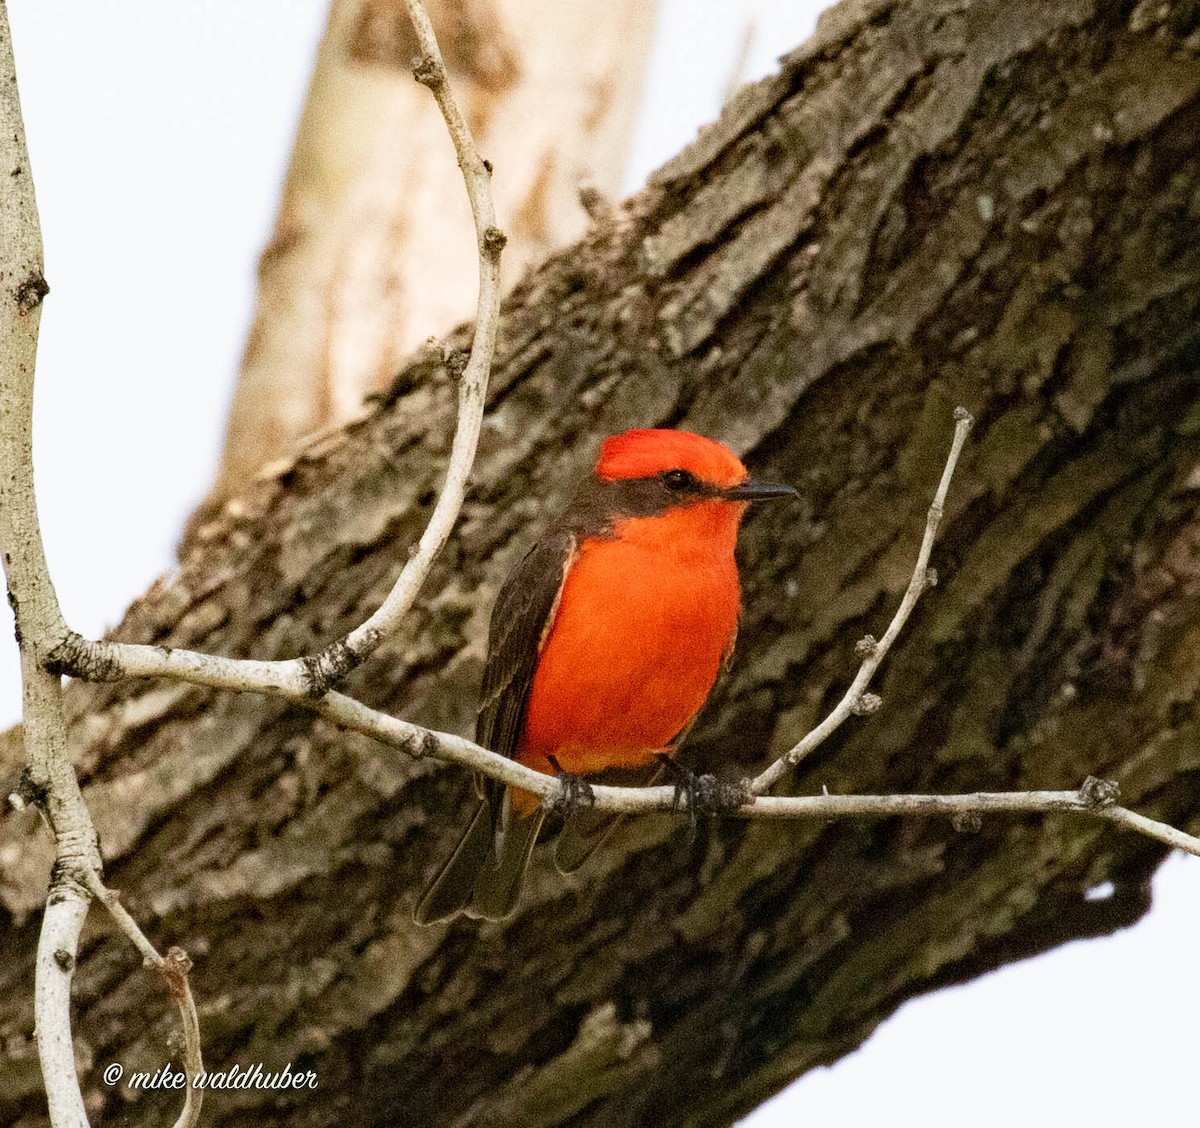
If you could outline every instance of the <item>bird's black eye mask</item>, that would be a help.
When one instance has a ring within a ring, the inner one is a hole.
[[[560,521],[559,528],[584,536],[602,536],[610,532],[616,519],[660,516],[672,509],[685,507],[709,500],[744,502],[799,496],[791,486],[748,478],[733,486],[721,486],[704,481],[692,472],[682,468],[672,468],[642,477],[611,480],[592,476],[583,483]]]
[[[600,535],[611,529],[613,519],[661,516],[671,509],[687,506],[706,500],[727,498],[729,491],[701,480],[690,472],[682,469],[671,469],[657,474],[636,478],[609,480],[594,477],[583,484],[564,515],[563,524],[584,535]]]

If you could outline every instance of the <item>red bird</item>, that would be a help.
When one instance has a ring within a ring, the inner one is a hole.
[[[605,440],[595,467],[566,510],[531,549],[504,583],[493,609],[475,741],[542,773],[584,777],[622,768],[622,782],[646,782],[659,767],[658,758],[674,752],[732,654],[741,606],[739,580],[734,553],[739,524],[749,501],[796,495],[791,487],[751,479],[741,461],[721,443],[679,430],[632,430]],[[433,923],[464,911],[473,916],[499,920],[513,912],[545,810],[535,795],[482,778],[476,781],[482,799],[459,845],[423,895],[414,914],[419,923]],[[610,814],[577,812],[560,835],[555,860],[565,873],[583,863],[615,820]]]

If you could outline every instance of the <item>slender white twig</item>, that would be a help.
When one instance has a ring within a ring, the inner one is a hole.
[[[929,581],[928,561],[944,511],[946,497],[962,448],[974,420],[964,407],[955,410],[956,425],[951,447],[934,499],[928,511],[925,530],[914,571],[901,602],[883,637],[877,641],[869,635],[859,643],[863,661],[855,678],[835,708],[794,746],[749,783],[754,795],[763,795],[789,770],[819,746],[852,715],[873,712],[881,703],[878,697],[866,692],[872,677],[906,623]]]
[[[961,409],[956,414],[955,436],[927,520],[913,575],[899,607],[881,641],[867,640],[863,662],[850,688],[829,716],[739,793],[725,810],[731,816],[755,818],[833,818],[897,815],[981,815],[1003,811],[1032,813],[1054,811],[1091,815],[1117,823],[1199,856],[1200,839],[1077,791],[950,795],[840,796],[771,797],[762,794],[787,768],[812,750],[851,715],[864,710],[872,696],[866,692],[870,679],[900,632],[929,581],[929,558],[956,465],[971,424],[971,417]],[[442,758],[538,795],[549,806],[560,800],[560,782],[455,735],[430,730],[382,713],[334,690],[315,700],[299,684],[283,684],[277,676],[278,664],[237,660],[150,647],[104,642],[88,644],[104,666],[104,676],[170,676],[208,686],[270,693],[301,702],[332,721],[410,755]],[[626,788],[595,786],[595,807],[615,812],[636,813],[672,810],[678,801],[672,787]]]
[[[44,912],[35,963],[35,1028],[38,1050],[48,1101],[50,1121],[53,1128],[87,1128],[88,1121],[77,1076],[70,1020],[70,996],[79,936],[88,910],[86,897],[58,895],[52,892]]]
[[[1090,779],[1077,791],[1044,791],[926,795],[878,795],[756,796],[745,788],[720,813],[743,818],[809,818],[826,820],[851,817],[984,815],[1004,812],[1025,813],[1061,812],[1095,816],[1122,825],[1200,857],[1200,838],[1115,805],[1118,789],[1110,782]],[[555,806],[562,798],[560,781],[455,735],[431,730],[381,713],[345,695],[332,693],[309,706],[332,721],[410,755],[434,757],[458,764],[539,796],[545,806]],[[593,785],[594,809],[631,814],[675,811],[679,797],[672,786],[620,787]]]
[[[461,510],[481,428],[500,315],[500,256],[507,239],[496,223],[490,183],[491,168],[480,156],[465,119],[454,98],[432,26],[420,0],[405,0],[422,55],[413,73],[416,80],[430,89],[441,111],[456,153],[473,215],[477,239],[479,267],[477,313],[471,351],[458,379],[458,417],[444,483],[425,529],[383,603],[364,622],[314,656],[274,661],[220,659],[192,652],[131,645],[116,650],[110,642],[86,640],[66,627],[60,618],[50,667],[56,672],[93,680],[111,680],[126,676],[167,676],[224,689],[249,689],[293,698],[298,692],[317,699],[369,657],[409,611]]]
[[[79,934],[87,913],[89,896],[73,875],[99,862],[94,829],[81,796],[67,748],[60,679],[44,668],[49,652],[67,630],[47,570],[37,517],[31,453],[33,386],[41,303],[48,289],[43,276],[41,236],[18,93],[7,7],[0,4],[0,278],[4,279],[0,294],[0,548],[21,649],[24,739],[28,769],[24,790],[34,797],[54,833],[56,857],[36,958],[35,1001],[36,1036],[52,1124],[57,1128],[88,1124],[74,1061],[70,1013],[70,991]]]
[[[499,320],[500,296],[500,255],[507,237],[497,228],[490,187],[491,171],[479,154],[464,117],[455,101],[432,25],[420,0],[406,0],[406,5],[423,56],[414,72],[416,79],[431,90],[447,125],[472,209],[476,231],[479,262],[478,306],[472,349],[460,379],[458,421],[445,481],[426,529],[388,596],[374,614],[344,638],[344,646],[356,664],[370,654],[407,614],[431,566],[457,520],[465,494],[466,483],[475,458]],[[344,661],[334,656],[335,668]]]
[[[1099,807],[1094,813],[1099,817],[1157,840],[1169,846],[1194,855],[1200,855],[1197,845],[1200,840],[1170,825],[1119,806]]]
[[[85,883],[95,898],[104,905],[119,927],[142,955],[144,964],[162,975],[178,1008],[184,1037],[184,1062],[187,1084],[183,1108],[173,1128],[193,1128],[198,1123],[203,1099],[203,1090],[196,1083],[203,1070],[203,1064],[198,1015],[188,979],[192,963],[186,952],[180,947],[170,947],[165,958],[160,954],[122,904],[117,892],[106,887],[97,872],[92,871],[86,875]]]
[[[188,977],[193,964],[184,949],[173,945],[167,952],[160,969],[176,1002],[184,1034],[184,1063],[188,1084],[184,1106],[173,1128],[190,1128],[199,1123],[203,1092],[197,1082],[203,1072],[203,1064],[198,1013],[192,996]]]

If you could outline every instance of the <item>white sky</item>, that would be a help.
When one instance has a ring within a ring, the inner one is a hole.
[[[326,0],[258,0],[246,5],[193,0],[9,0],[51,289],[43,317],[35,437],[40,509],[51,567],[69,622],[87,635],[99,634],[171,561],[178,530],[209,482],[252,301],[255,260],[268,234]],[[859,1051],[829,1070],[815,1071],[743,1123],[759,1128],[800,1123],[945,1128],[1064,1124],[1192,1123],[1197,1107],[1191,1039],[1200,1020],[1196,945],[1200,930],[1200,859],[1174,858],[1155,880],[1156,906],[1145,923],[1115,938],[1082,943],[907,1005]],[[768,73],[775,57],[809,34],[819,5],[802,0],[667,0],[628,183],[631,188],[717,113],[751,19],[755,30],[742,78]],[[0,619],[0,725],[19,718],[16,653],[6,606]]]

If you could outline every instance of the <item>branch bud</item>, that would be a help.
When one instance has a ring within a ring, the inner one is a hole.
[[[876,712],[882,707],[882,697],[872,692],[864,692],[850,706],[852,713],[859,716],[867,716]]]
[[[432,55],[427,55],[421,59],[413,69],[414,79],[419,83],[432,89],[439,85],[444,84],[446,77],[445,70]]]
[[[865,659],[870,658],[875,656],[878,650],[878,641],[872,634],[866,634],[855,644],[855,652],[858,657]]]
[[[13,291],[13,295],[16,301],[20,314],[25,315],[36,309],[49,292],[49,286],[40,272],[35,272]]]
[[[9,796],[9,803],[14,810],[24,810],[32,807],[46,809],[49,797],[49,787],[43,782],[35,781],[29,768],[27,766],[22,769],[15,789]]]
[[[507,237],[503,231],[494,226],[490,226],[483,232],[482,243],[482,250],[488,258],[494,261],[498,259],[500,254],[507,242]]]

